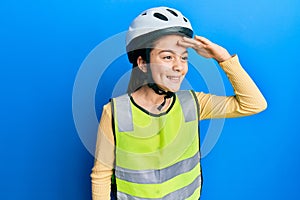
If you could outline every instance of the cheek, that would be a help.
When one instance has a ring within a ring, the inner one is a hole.
[[[184,71],[184,75],[187,74],[188,70],[188,66],[187,65]]]
[[[162,76],[167,70],[165,66],[163,65],[155,64],[157,65],[152,65],[151,68],[151,72],[153,77],[156,76]]]
[[[156,82],[161,82],[162,77],[163,79],[164,73],[160,70],[159,70],[155,69],[157,70],[152,70],[152,79]]]
[[[152,78],[154,82],[157,82],[158,80],[159,74],[160,74],[156,67],[152,66],[150,68],[150,74],[149,75],[151,76],[151,80]]]
[[[182,69],[181,73],[184,77],[187,73],[188,71],[188,65],[186,64]]]

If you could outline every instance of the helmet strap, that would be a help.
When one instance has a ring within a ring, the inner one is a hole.
[[[152,77],[151,69],[149,65],[150,61],[150,55],[151,49],[147,48],[146,51],[146,63],[149,63],[147,64],[148,82],[148,87],[152,88],[156,94],[161,95],[165,95],[163,101],[157,108],[160,112],[166,103],[166,99],[170,98],[174,96],[174,93],[170,91],[165,91],[157,85],[154,81]]]
[[[174,96],[174,93],[169,91],[167,91],[167,92],[162,89],[155,83],[148,83],[148,87],[152,88],[156,94],[161,95],[165,95],[164,98],[163,102],[157,107],[157,108],[160,112],[166,103],[166,99],[170,98]]]

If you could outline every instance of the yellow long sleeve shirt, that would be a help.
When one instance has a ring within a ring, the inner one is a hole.
[[[237,54],[230,59],[219,64],[226,74],[233,87],[235,95],[233,96],[218,96],[201,92],[195,92],[199,103],[200,115],[200,120],[216,118],[231,118],[251,115],[263,111],[268,106],[265,99],[256,85],[240,64]],[[98,131],[94,166],[91,173],[92,191],[92,196],[93,200],[110,200],[111,179],[115,156],[114,153],[114,139],[112,125],[112,117],[110,104],[104,105]]]

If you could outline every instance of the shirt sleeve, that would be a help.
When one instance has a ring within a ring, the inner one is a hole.
[[[221,67],[224,71],[232,85],[235,95],[231,96],[219,96],[211,94],[207,94],[202,92],[196,92],[196,96],[198,100],[199,104],[200,114],[200,120],[204,119],[215,118],[229,118],[245,116],[254,114],[258,113],[262,111],[267,108],[267,103],[264,97],[252,79],[242,67],[236,54],[232,58],[223,62],[219,63]]]
[[[92,193],[92,200],[110,200],[111,183],[111,179],[113,172],[114,163],[115,157],[114,152],[115,146],[112,125],[112,120],[111,107],[110,103],[104,106],[98,129],[97,138],[96,150],[95,155],[95,160],[91,175]]]

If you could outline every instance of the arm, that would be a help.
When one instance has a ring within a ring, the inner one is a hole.
[[[184,46],[193,48],[198,54],[204,57],[208,58],[212,58],[219,62],[220,66],[224,71],[229,79],[233,87],[235,95],[227,97],[225,96],[218,96],[210,94],[196,93],[199,102],[200,108],[200,119],[215,118],[232,117],[236,117],[245,116],[253,114],[258,113],[266,109],[267,105],[266,101],[258,88],[254,82],[251,78],[242,67],[239,62],[237,55],[231,57],[227,50],[203,37],[196,36],[194,39],[184,38],[179,44]]]
[[[228,118],[246,116],[258,113],[266,109],[267,105],[266,101],[258,88],[251,78],[242,67],[239,62],[237,54],[229,60],[220,63],[221,68],[223,69],[232,85],[234,90],[235,95],[231,96],[218,96],[210,94],[200,93],[196,93],[199,102],[200,108],[200,119],[217,118],[225,117]]]
[[[113,166],[115,157],[114,154],[114,140],[112,126],[112,120],[110,103],[104,106],[99,126],[98,131],[94,166],[92,170],[91,176],[92,190],[92,200],[110,200],[111,183],[111,179]]]

